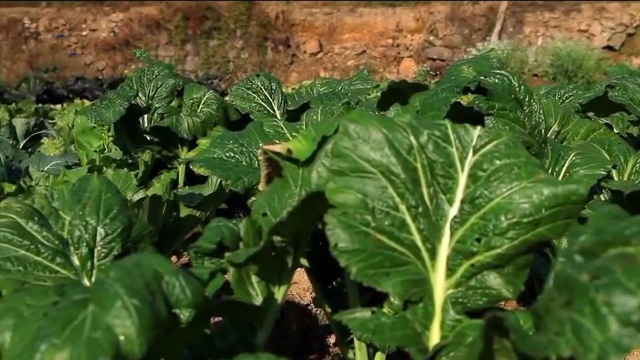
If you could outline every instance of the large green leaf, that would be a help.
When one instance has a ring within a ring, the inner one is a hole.
[[[240,132],[226,132],[211,138],[207,146],[191,159],[190,165],[196,172],[214,176],[224,181],[225,185],[234,190],[244,192],[256,186],[260,179],[258,151],[263,144],[273,143],[275,139],[266,132],[262,122],[257,121],[248,125],[246,129]]]
[[[611,170],[613,163],[599,144],[595,143],[584,142],[573,145],[564,145],[550,138],[544,149],[544,155],[542,160],[548,172],[552,175],[559,179],[571,179],[577,181],[582,181],[587,186],[593,186]]]
[[[582,105],[595,98],[602,95],[604,92],[604,86],[599,86],[591,87],[586,85],[576,84],[566,85],[568,84],[556,84],[543,89],[540,93],[543,97],[552,98],[558,101],[562,104],[566,104],[575,110],[579,109]]]
[[[241,228],[239,219],[231,220],[223,218],[215,218],[208,223],[198,241],[189,246],[190,257],[194,263],[198,263],[202,257],[203,261],[207,255],[214,255],[219,248],[225,248],[231,250],[237,250],[242,239],[241,234]]]
[[[63,153],[56,155],[47,155],[39,151],[23,161],[21,165],[28,167],[29,171],[32,175],[36,173],[57,174],[63,171],[65,167],[77,164],[78,160],[77,156],[67,153]]]
[[[332,105],[341,104],[347,102],[356,105],[373,93],[376,89],[376,85],[370,73],[365,70],[360,70],[348,79],[326,78],[319,78],[300,85],[290,93],[286,93],[290,109],[295,109],[305,103],[309,102],[311,107],[315,107],[319,105]]]
[[[546,173],[540,164],[513,137],[468,125],[457,125],[445,120],[413,121],[373,116],[354,111],[341,121],[339,130],[315,158],[324,165],[327,197],[332,206],[327,216],[327,231],[334,255],[355,279],[401,299],[419,301],[419,305],[406,313],[424,341],[413,348],[433,347],[464,321],[463,312],[494,305],[501,300],[515,298],[526,271],[515,271],[516,263],[536,245],[560,235],[579,213],[586,199],[588,188],[578,183],[558,181]]]
[[[604,205],[596,210],[584,225],[574,225],[567,234],[567,246],[560,249],[553,273],[541,297],[529,311],[492,315],[486,321],[483,327],[475,329],[485,332],[481,335],[471,331],[458,342],[451,342],[445,353],[455,353],[458,357],[442,357],[454,359],[498,358],[503,359],[576,359],[592,360],[607,359],[622,359],[640,343],[640,302],[637,295],[640,290],[640,278],[636,275],[640,262],[640,224],[638,216],[631,216],[619,207],[612,205]],[[530,317],[533,327],[529,329],[515,319],[524,316]],[[512,350],[509,356],[505,351],[509,346]]]
[[[119,89],[108,91],[105,96],[88,107],[82,110],[81,114],[85,115],[93,123],[97,125],[110,125],[115,123],[126,113],[127,109],[136,97],[137,93],[136,89],[126,88],[128,89],[120,88]]]
[[[570,178],[592,185],[608,174],[615,180],[632,180],[640,183],[640,155],[625,141],[602,124],[584,119],[574,117],[568,119],[563,125],[560,121],[554,124],[546,139],[546,143],[543,149],[542,160],[549,173],[561,179]]]
[[[431,119],[440,119],[445,117],[448,113],[453,103],[460,101],[464,103],[465,99],[460,95],[466,94],[477,86],[478,81],[484,78],[491,72],[497,69],[497,64],[491,52],[477,56],[465,59],[457,62],[451,66],[441,80],[431,90],[419,93],[412,97],[408,105],[397,108],[391,114],[406,114],[413,115],[418,114],[423,117]]]
[[[608,98],[616,104],[620,104],[628,112],[636,116],[640,116],[640,78],[637,76],[617,76],[610,81],[607,85],[607,92]]]
[[[570,178],[579,181],[583,181],[586,186],[591,186],[611,171],[615,162],[609,155],[609,150],[617,148],[628,148],[627,144],[615,134],[599,123],[578,117],[568,105],[562,105],[556,100],[552,98],[544,98],[541,102],[543,118],[543,137],[540,158],[550,174],[560,179]]]
[[[49,284],[65,279],[77,279],[86,285],[91,284],[95,279],[98,271],[126,249],[134,245],[136,239],[131,237],[134,224],[134,220],[128,209],[128,204],[115,185],[105,177],[93,175],[82,176],[75,184],[61,186],[34,198],[33,203],[28,203],[13,197],[0,203],[0,256],[3,260],[0,264],[0,277],[21,283],[42,284]]]
[[[579,359],[621,359],[631,350],[640,344],[640,304],[637,295],[640,290],[640,280],[636,275],[640,262],[640,228],[637,216],[631,217],[615,205],[599,208],[584,225],[575,225],[567,235],[567,246],[560,251],[553,276],[542,297],[531,310],[535,326],[534,338],[524,340],[519,345],[520,350],[537,357],[553,355],[572,356]]]
[[[480,83],[482,88],[486,89],[486,95],[474,98],[470,103],[480,109],[488,117],[486,125],[490,128],[500,128],[508,130],[522,142],[531,152],[532,148],[536,150],[543,138],[544,126],[544,108],[538,95],[524,80],[503,70],[496,70],[489,73]]]
[[[201,286],[195,279],[172,265],[170,261],[158,255],[145,253],[133,255],[109,265],[90,287],[71,279],[53,286],[33,285],[12,293],[0,299],[0,311],[3,315],[0,320],[0,356],[4,359],[135,359],[143,358],[159,336],[180,326],[174,310],[193,308],[203,300]]]
[[[163,115],[174,100],[178,91],[183,85],[183,80],[174,70],[172,66],[147,59],[148,64],[138,69],[123,82],[118,89],[110,91],[103,99],[99,99],[80,113],[86,116],[94,123],[100,125],[110,125],[115,123],[123,117],[132,104],[138,105],[144,114],[140,120],[141,128],[146,128],[161,120],[163,116],[154,116],[158,114]]]
[[[541,93],[545,96],[554,98],[570,106],[575,110],[585,114],[592,114],[606,122],[608,117],[625,115],[626,124],[622,124],[620,119],[614,119],[613,124],[619,129],[627,128],[628,130],[638,127],[632,120],[640,115],[640,107],[637,106],[640,101],[637,94],[640,89],[640,81],[636,74],[618,74],[613,77],[610,82],[598,84],[594,86],[574,85],[556,85],[546,89]],[[627,132],[633,133],[638,131],[636,129]]]
[[[137,200],[139,197],[141,192],[139,188],[138,183],[133,173],[125,169],[106,169],[103,175],[109,179],[119,190],[122,195],[128,200],[133,201]]]
[[[225,114],[224,107],[224,100],[216,93],[199,84],[191,83],[185,86],[184,91],[182,108],[180,114],[170,115],[158,124],[167,126],[178,135],[185,139],[196,139],[203,136],[216,125],[224,121]]]
[[[236,83],[229,91],[228,101],[244,113],[249,113],[253,118],[262,117],[271,117],[280,120],[285,118],[287,106],[287,100],[283,91],[280,81],[269,73],[261,72],[252,75]]]
[[[137,95],[133,102],[148,112],[154,112],[171,104],[175,98],[178,90],[183,86],[183,81],[170,65],[158,62],[154,62],[136,70],[132,75],[128,77],[118,90],[132,90],[136,91]],[[148,124],[143,124],[145,128]]]

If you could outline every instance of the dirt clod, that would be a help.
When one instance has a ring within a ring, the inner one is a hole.
[[[304,43],[303,48],[304,53],[311,55],[314,55],[319,53],[322,52],[322,47],[321,43],[319,39],[310,39]]]
[[[403,58],[399,65],[398,72],[400,77],[406,79],[412,79],[415,74],[418,66],[417,65],[416,61],[412,58]]]

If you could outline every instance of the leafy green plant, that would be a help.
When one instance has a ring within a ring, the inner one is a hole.
[[[611,65],[607,70],[607,76],[610,78],[622,76],[637,76],[640,70],[634,67],[628,63],[621,62]]]
[[[4,260],[0,269],[2,299],[0,303],[4,315],[0,327],[3,337],[0,347],[3,358],[27,357],[31,358],[57,356],[63,352],[78,358],[111,358],[121,356],[128,358],[141,358],[148,350],[148,346],[162,334],[154,329],[179,325],[179,320],[171,310],[195,307],[203,298],[200,284],[192,277],[175,269],[167,259],[153,253],[139,253],[121,260],[117,259],[142,247],[150,239],[145,224],[136,221],[127,204],[115,185],[105,178],[88,175],[81,178],[73,185],[65,185],[24,200],[11,198],[0,203],[0,249]],[[42,321],[32,321],[35,317]]]
[[[601,51],[592,47],[586,42],[565,38],[555,38],[537,47],[515,40],[504,40],[495,44],[485,43],[480,44],[468,52],[469,56],[475,56],[491,50],[496,60],[505,69],[515,75],[526,78],[535,75],[555,83],[592,85],[605,80],[610,72],[608,69],[613,66],[612,61]]]
[[[640,143],[638,139],[640,79],[636,71],[613,70],[608,81],[595,84],[561,84],[533,88],[506,68],[495,49],[453,64],[438,83],[375,82],[366,70],[345,79],[321,78],[286,89],[271,73],[256,73],[235,84],[225,96],[180,78],[171,66],[152,60],[143,51],[138,54],[146,63],[117,88],[93,103],[77,102],[56,108],[27,101],[0,107],[1,202],[0,212],[0,358],[150,358],[271,359],[296,357],[273,350],[271,342],[294,271],[303,267],[313,283],[318,308],[323,309],[345,357],[380,360],[400,354],[417,359],[619,359],[639,343],[637,307],[639,248]],[[523,309],[506,312],[497,304],[516,299]],[[187,252],[187,265],[171,264],[170,255]]]
[[[611,60],[601,51],[593,48],[589,43],[569,39],[557,38],[547,42],[543,43],[537,51],[536,57],[537,61],[536,66],[541,76],[556,82],[593,85],[604,80],[606,75],[606,69],[612,65]]]

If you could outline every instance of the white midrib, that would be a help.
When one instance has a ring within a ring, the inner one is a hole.
[[[442,327],[444,307],[445,300],[448,292],[447,281],[447,272],[448,256],[450,252],[452,235],[451,226],[452,221],[459,212],[463,198],[470,170],[473,160],[473,150],[480,132],[479,128],[475,130],[473,141],[460,175],[460,180],[457,185],[455,196],[448,213],[447,218],[439,244],[435,265],[435,271],[432,279],[433,289],[434,312],[428,336],[428,345],[429,349],[433,349],[441,340],[442,336]]]
[[[565,174],[568,170],[569,166],[576,156],[576,153],[572,153],[569,157],[565,162],[558,177],[560,180],[564,179]]]

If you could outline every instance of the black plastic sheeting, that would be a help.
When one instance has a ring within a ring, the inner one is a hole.
[[[53,82],[36,76],[30,76],[22,81],[16,86],[12,88],[4,87],[0,87],[0,104],[7,104],[15,103],[27,100],[31,100],[39,104],[54,105],[61,104],[78,99],[93,101],[102,97],[107,91],[115,89],[124,81],[125,77],[116,77],[104,79],[91,79],[80,76],[73,76],[64,81]],[[226,91],[217,75],[205,75],[195,79],[185,77],[185,81],[196,82],[214,91],[223,96],[226,95]]]

